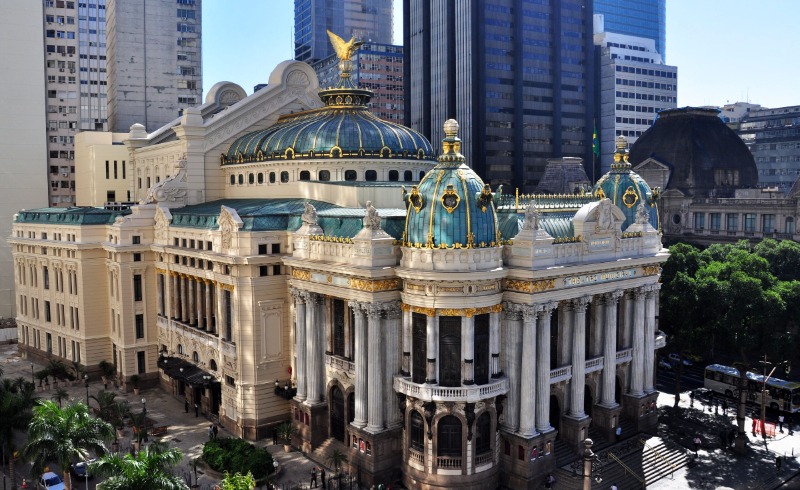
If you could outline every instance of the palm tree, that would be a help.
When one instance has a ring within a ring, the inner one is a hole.
[[[120,414],[117,413],[117,403],[115,399],[116,395],[114,392],[102,390],[98,390],[97,395],[90,396],[90,398],[96,401],[98,406],[98,411],[97,413],[99,417],[107,422],[112,423]]]
[[[225,476],[220,483],[221,490],[253,490],[256,485],[256,481],[253,477],[251,472],[248,472],[245,476],[240,473],[230,474],[226,470]]]
[[[31,409],[35,399],[33,395],[35,390],[31,383],[24,384],[19,388],[12,384],[9,391],[5,389],[6,385],[3,382],[3,387],[0,391],[0,448],[8,455],[12,455],[9,459],[9,475],[12,481],[15,481],[15,472],[13,455],[15,451],[15,435],[17,431],[21,431],[28,427],[31,417]]]
[[[347,455],[338,449],[334,449],[328,457],[327,460],[329,464],[333,467],[337,474],[339,473],[340,466],[348,461]]]
[[[56,401],[59,407],[62,407],[62,401],[69,399],[69,393],[63,388],[57,388],[51,397],[51,400]]]
[[[99,456],[108,453],[104,442],[113,438],[113,429],[111,425],[90,415],[88,408],[83,402],[76,402],[61,408],[51,401],[41,399],[33,409],[33,418],[28,429],[28,443],[23,450],[23,457],[32,462],[32,474],[39,474],[48,463],[57,463],[64,474],[65,488],[70,490],[68,473],[71,461],[88,459],[90,450]]]
[[[189,490],[188,486],[182,477],[171,474],[171,469],[181,462],[183,453],[177,448],[168,448],[162,443],[153,443],[150,447],[146,447],[134,456],[127,454],[121,456],[114,454],[105,455],[89,466],[89,471],[93,474],[109,476],[106,480],[96,486],[98,490],[130,490],[149,489],[172,490]]]

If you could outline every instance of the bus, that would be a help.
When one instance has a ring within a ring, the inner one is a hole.
[[[776,378],[769,378],[766,384],[766,389],[764,399],[765,405],[773,409],[791,413],[800,412],[800,382],[787,381]],[[739,381],[739,371],[733,367],[717,364],[712,364],[705,367],[704,382],[704,387],[729,398],[733,397],[738,393]],[[748,403],[760,405],[762,398],[761,394],[764,383],[764,375],[747,371]]]

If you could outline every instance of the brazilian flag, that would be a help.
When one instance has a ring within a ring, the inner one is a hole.
[[[600,147],[596,125],[595,124],[593,131],[592,150],[595,158],[599,160],[600,154]]]

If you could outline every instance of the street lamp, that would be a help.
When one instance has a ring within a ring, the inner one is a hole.
[[[146,399],[143,397],[141,400],[141,401],[143,408],[143,412],[146,416]]]
[[[31,382],[34,383],[35,383],[34,374],[34,364],[32,363],[30,363],[31,367]]]
[[[86,399],[87,409],[89,406],[89,386],[88,375],[86,374],[84,374],[84,378],[86,391]]]

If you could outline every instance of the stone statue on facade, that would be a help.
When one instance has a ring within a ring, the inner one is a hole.
[[[597,231],[607,232],[612,231],[614,226],[613,205],[609,199],[605,198],[600,201],[599,206],[597,226]]]
[[[371,201],[366,201],[366,213],[363,219],[363,224],[364,228],[374,230],[381,230],[381,219],[375,207],[373,206]]]
[[[318,219],[316,210],[314,206],[307,202],[304,205],[304,211],[301,217],[302,223],[311,226],[318,226]]]
[[[635,223],[643,225],[649,223],[649,212],[644,204],[645,203],[640,202],[640,203],[637,207]]]
[[[525,230],[536,231],[540,228],[541,212],[539,212],[533,199],[532,198],[525,211],[525,216],[523,225],[522,229]]]

